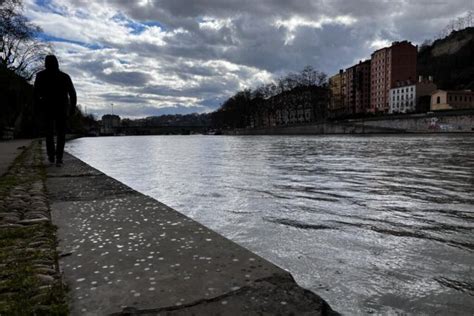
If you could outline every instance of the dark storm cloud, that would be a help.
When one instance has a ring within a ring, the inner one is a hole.
[[[134,86],[141,87],[147,85],[152,78],[149,74],[139,71],[118,71],[109,68],[113,65],[110,62],[97,59],[96,60],[85,62],[76,63],[76,67],[86,71],[95,78],[100,80],[106,83],[123,86]]]
[[[126,95],[122,95],[114,93],[104,93],[99,95],[101,97],[111,102],[112,103],[117,103],[138,104],[144,104],[148,103],[148,101],[138,95],[134,95],[130,94]]]
[[[406,39],[418,43],[437,34],[449,20],[474,7],[474,2],[470,0],[445,1],[433,0],[360,0],[356,1],[338,0],[326,1],[304,0],[284,1],[262,0],[258,1],[242,0],[238,1],[204,0],[171,0],[149,1],[147,5],[131,4],[127,1],[108,1],[138,20],[159,20],[171,28],[183,28],[190,32],[171,39],[164,53],[200,59],[224,58],[236,63],[252,66],[274,72],[298,69],[307,64],[313,64],[328,72],[333,72],[338,68],[344,66],[363,56],[369,57],[372,48],[367,44],[376,40],[392,41]],[[299,27],[294,31],[299,34],[300,40],[296,39],[291,45],[285,45],[285,38],[288,34],[286,27],[274,28],[274,20],[290,18],[295,16],[315,21],[344,16],[353,18],[355,22],[347,26],[330,21],[323,23],[319,29]],[[215,32],[205,31],[199,28],[199,19],[207,16],[219,19],[231,19],[231,24]],[[347,54],[346,49],[352,49],[352,54]],[[358,53],[362,48],[363,54]]]
[[[296,1],[272,0],[228,0],[224,1],[220,0],[199,0],[195,1],[183,0],[156,0],[148,1],[148,5],[142,5],[137,1],[133,2],[126,0],[111,0],[107,2],[125,11],[134,18],[141,20],[156,20],[157,18],[169,25],[178,25],[183,26],[180,22],[184,19],[189,26],[193,24],[186,18],[192,18],[205,16],[230,17],[234,17],[240,14],[246,14],[250,13],[257,17],[280,16],[298,14],[303,15],[312,14],[324,8],[324,1],[320,0],[300,0]],[[88,2],[85,0],[80,0],[84,3]]]
[[[108,74],[103,73],[100,77],[103,81],[114,84],[125,86],[136,86],[140,87],[147,84],[151,78],[151,76],[147,74],[141,72],[131,71],[124,72],[112,72]]]

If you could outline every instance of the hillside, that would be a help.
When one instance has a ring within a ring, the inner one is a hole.
[[[437,40],[431,45],[422,47],[418,54],[418,74],[425,76],[432,75],[435,81],[440,89],[469,89],[474,90],[474,27],[470,27],[459,31],[455,31],[443,39]]]

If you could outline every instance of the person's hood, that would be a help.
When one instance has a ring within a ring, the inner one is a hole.
[[[59,69],[59,64],[57,59],[56,56],[52,55],[48,55],[45,59],[45,67],[47,70],[54,71],[58,71]]]

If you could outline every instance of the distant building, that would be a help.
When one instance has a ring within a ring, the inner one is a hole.
[[[329,87],[331,95],[331,99],[330,101],[328,110],[331,117],[336,117],[344,114],[345,98],[345,81],[343,81],[344,71],[341,69],[339,73],[329,78]]]
[[[450,91],[442,90],[436,90],[431,96],[431,110],[434,111],[441,110],[445,110],[474,109],[474,93],[470,90],[461,90],[457,91],[449,90]]]
[[[364,113],[370,111],[370,105],[371,97],[370,93],[371,83],[371,60],[367,60],[363,62],[361,61],[357,64],[351,67],[352,73],[350,77],[351,81],[347,83],[350,87],[351,94],[349,98],[350,102],[349,107],[351,108],[351,112],[355,114]]]
[[[415,80],[416,76],[417,47],[406,41],[401,42],[395,42],[389,47],[383,48],[376,51],[372,54],[371,69],[371,95],[370,112],[380,112],[385,113],[389,111],[389,99],[390,89],[396,87],[396,82],[403,82]]]
[[[420,75],[418,82],[414,83],[410,81],[401,82],[397,82],[396,87],[390,89],[389,98],[389,114],[398,113],[409,113],[426,111],[427,107],[423,106],[424,101],[423,97],[429,97],[438,87],[432,82],[432,77],[424,78]]]
[[[331,92],[331,99],[329,107],[329,117],[337,117],[346,116],[354,114],[365,113],[370,111],[370,105],[371,97],[370,93],[371,83],[370,77],[371,73],[371,60],[366,60],[348,68],[344,71],[340,69],[340,72],[329,79],[329,85]]]
[[[102,116],[100,133],[103,135],[115,135],[120,127],[121,125],[121,120],[119,116],[117,115],[105,114],[107,115]]]
[[[354,90],[355,73],[355,69],[354,67],[350,67],[345,70],[343,74],[344,88],[343,90],[344,94],[344,115],[350,115],[354,114],[355,93]]]

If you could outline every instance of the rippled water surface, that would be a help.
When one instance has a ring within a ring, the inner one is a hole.
[[[242,137],[220,136],[153,136],[90,138],[77,139],[67,144],[67,150],[98,169],[136,189],[157,199],[219,232],[291,272],[299,283],[321,295],[337,311],[350,315],[377,313],[385,314],[401,312],[420,315],[471,315],[474,310],[474,136],[364,136],[359,137],[337,136],[248,136]]]

